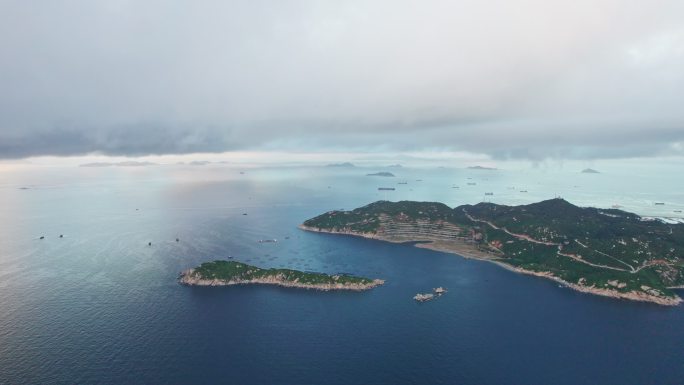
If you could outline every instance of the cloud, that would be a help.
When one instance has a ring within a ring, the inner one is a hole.
[[[684,10],[682,1],[652,1],[647,7],[638,0],[584,0],[553,2],[539,0],[451,1],[289,1],[134,2],[122,0],[102,2],[56,0],[48,3],[6,1],[0,7],[0,158],[95,153],[130,156],[265,149],[306,151],[320,149],[418,151],[434,147],[487,154],[497,159],[590,158],[682,154],[684,114],[679,106],[684,98]]]
[[[79,167],[99,168],[104,167],[140,167],[153,166],[158,164],[150,162],[126,161],[120,162],[95,162],[80,164]]]

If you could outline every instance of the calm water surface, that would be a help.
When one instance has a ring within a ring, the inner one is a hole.
[[[363,176],[371,169],[279,168],[249,170],[243,175],[229,166],[158,166],[134,168],[31,168],[0,172],[0,384],[202,384],[207,383],[272,384],[682,384],[684,376],[684,307],[671,308],[599,298],[559,288],[552,282],[511,273],[494,265],[427,250],[348,237],[300,232],[296,226],[307,218],[332,209],[350,209],[378,199],[440,200],[452,206],[481,201],[485,192],[495,192],[491,201],[516,205],[561,195],[575,204],[608,207],[614,203],[644,215],[670,215],[684,206],[683,182],[645,172],[592,175],[530,171],[394,170],[398,178],[374,178]],[[325,293],[268,287],[188,288],[175,283],[179,271],[206,261],[229,257],[258,266],[359,274],[388,280],[385,286],[365,293]],[[411,296],[444,285],[450,292],[435,302],[416,304]],[[379,186],[397,187],[395,192],[377,192]],[[278,238],[278,243],[257,243],[261,238]],[[664,207],[654,207],[654,201],[667,203]]]

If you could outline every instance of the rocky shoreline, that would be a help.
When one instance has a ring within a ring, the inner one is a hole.
[[[250,279],[233,279],[229,280],[217,279],[208,279],[203,277],[193,269],[189,269],[182,272],[179,276],[179,283],[183,285],[192,286],[220,286],[243,285],[253,284],[272,285],[291,288],[299,288],[311,290],[328,291],[338,290],[361,291],[365,291],[384,284],[385,280],[375,279],[368,283],[347,283],[311,284],[294,281],[289,281],[278,275],[274,275]]]
[[[619,299],[624,299],[628,300],[653,303],[666,306],[678,306],[683,300],[679,297],[666,297],[650,295],[646,293],[634,291],[626,292],[620,292],[616,290],[581,285],[568,282],[556,276],[549,272],[538,272],[515,267],[499,261],[491,261],[506,269],[517,273],[535,276],[552,280],[566,287],[580,292],[602,296]]]
[[[669,297],[657,296],[635,291],[623,292],[606,288],[599,288],[591,286],[585,286],[565,281],[549,272],[540,272],[528,270],[513,266],[507,263],[498,256],[480,251],[467,244],[452,244],[448,245],[437,243],[420,243],[413,246],[458,255],[462,257],[487,261],[492,262],[510,271],[523,274],[549,279],[569,288],[580,292],[613,298],[652,303],[665,306],[677,306],[683,301],[679,296]],[[349,231],[326,230],[303,225],[298,227],[306,231],[323,233],[349,235],[395,243],[404,243],[411,240],[400,240],[383,237],[375,233],[360,233]]]

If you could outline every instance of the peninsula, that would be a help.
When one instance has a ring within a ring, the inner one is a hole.
[[[212,262],[206,262],[195,268],[184,271],[180,274],[179,280],[181,284],[193,286],[223,286],[249,284],[260,284],[319,290],[323,291],[340,290],[363,291],[384,284],[383,280],[366,278],[340,274],[334,275],[306,272],[288,269],[263,269],[243,263],[234,261],[217,260]]]
[[[414,242],[416,246],[494,262],[512,271],[550,279],[578,291],[599,295],[667,305],[678,305],[682,300],[672,289],[684,288],[684,224],[668,224],[616,209],[580,208],[562,199],[558,198],[527,205],[509,206],[487,203],[459,206],[453,209],[441,203],[404,201],[398,202],[379,201],[351,211],[331,211],[306,221],[299,228],[310,231],[352,235],[398,243]]]

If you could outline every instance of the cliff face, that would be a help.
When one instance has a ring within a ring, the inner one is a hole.
[[[399,242],[406,241],[445,241],[464,240],[469,233],[462,227],[441,219],[433,220],[423,218],[415,219],[402,214],[396,215],[378,214],[376,219],[378,224],[374,230],[366,231],[360,231],[353,226],[343,226],[331,228],[300,225],[301,229],[312,231],[353,235],[362,236],[368,238],[377,238],[385,240],[394,240]]]
[[[462,235],[462,228],[444,220],[412,219],[406,216],[391,216],[384,214],[379,216],[380,221],[380,225],[377,233],[382,236],[396,238],[408,238],[417,241],[426,240],[424,241],[437,240],[453,240]]]
[[[276,286],[298,288],[326,291],[339,290],[361,291],[370,289],[384,284],[384,280],[376,279],[366,283],[345,282],[339,283],[306,283],[296,280],[288,280],[280,274],[262,276],[262,277],[246,279],[234,278],[230,279],[210,278],[204,277],[194,269],[190,269],[181,273],[179,280],[180,284],[191,286],[223,286],[253,284],[276,285]]]

